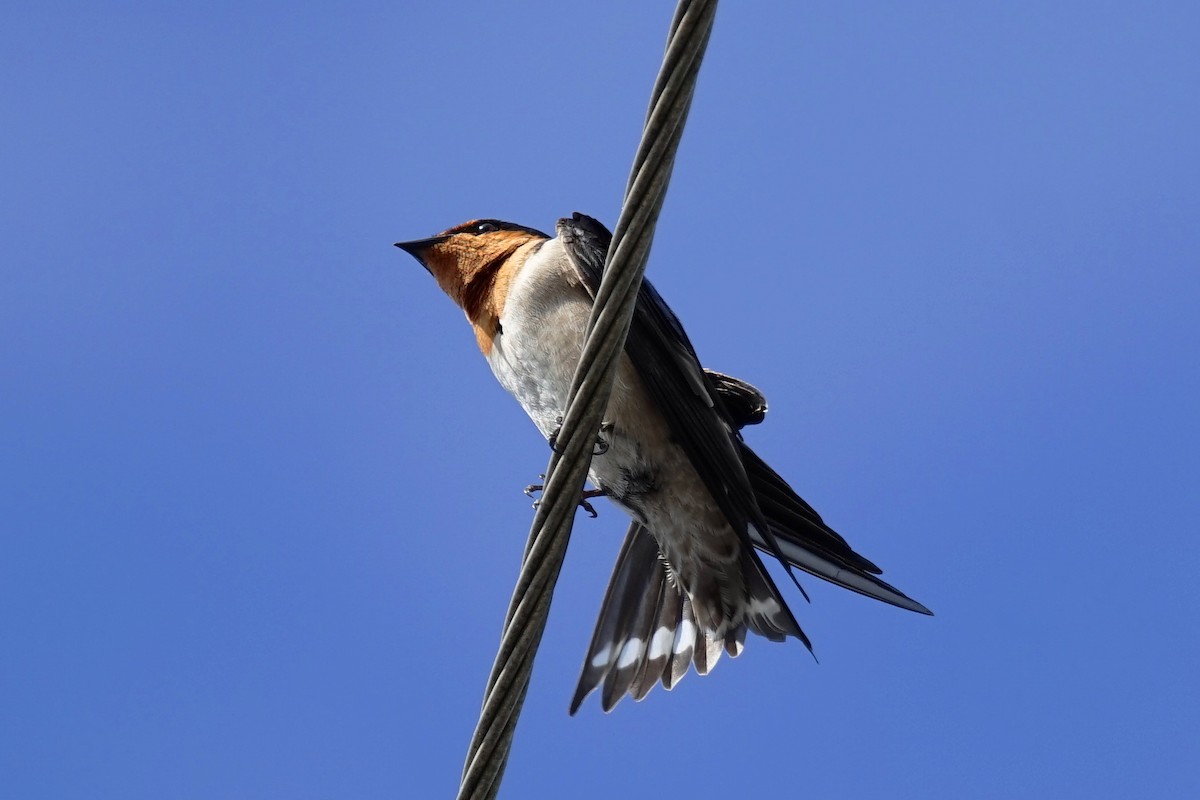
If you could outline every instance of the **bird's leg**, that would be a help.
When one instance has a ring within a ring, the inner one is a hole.
[[[524,490],[524,494],[532,499],[535,493],[540,492],[545,488],[543,483],[529,484]],[[539,479],[545,480],[545,473],[539,475]],[[535,506],[536,508],[536,501]]]
[[[604,489],[598,488],[589,490],[585,489],[581,494],[579,502],[579,506],[583,508],[589,514],[590,518],[597,518],[598,514],[588,500],[597,497],[608,495]]]
[[[559,450],[557,446],[557,439],[560,432],[563,420],[561,415],[556,417],[556,427],[551,433],[548,438],[548,443],[552,451],[561,455],[563,451]],[[544,475],[540,477],[544,478]]]
[[[602,455],[608,451],[611,445],[604,435],[610,432],[614,429],[614,423],[610,422],[603,422],[600,426],[593,452],[593,456]],[[564,452],[558,448],[558,436],[561,431],[563,417],[559,415],[556,419],[556,427],[548,437],[548,444],[553,451],[561,455]]]
[[[581,492],[581,496],[578,505],[586,511],[591,518],[597,518],[598,514],[588,500],[608,494],[602,489],[586,489]],[[532,498],[534,494],[544,490],[544,484],[540,483],[527,485],[523,492],[528,496]],[[541,497],[534,500],[533,507],[535,508],[541,503]],[[545,480],[545,474],[540,474],[539,478]]]
[[[610,433],[614,428],[614,422],[601,422],[595,446],[593,452],[593,456],[605,454],[609,449],[611,445],[608,439],[605,438],[605,434]]]

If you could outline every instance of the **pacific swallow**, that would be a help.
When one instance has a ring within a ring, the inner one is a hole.
[[[877,577],[882,570],[856,552],[744,442],[739,429],[761,421],[767,407],[761,392],[745,382],[703,368],[679,320],[648,281],[643,281],[606,414],[589,474],[591,483],[632,518],[604,599],[570,711],[573,715],[589,692],[602,687],[602,707],[607,712],[627,693],[640,701],[658,681],[669,691],[693,663],[698,674],[707,674],[723,653],[739,656],[748,630],[775,641],[796,637],[811,651],[811,645],[755,550],[775,556],[791,576],[793,566],[850,590],[920,614],[930,610]],[[492,219],[473,220],[429,238],[396,244],[428,269],[443,291],[463,309],[494,375],[524,408],[545,438],[552,439],[561,420],[612,234],[599,222],[581,213],[558,221],[555,238],[529,227]]]

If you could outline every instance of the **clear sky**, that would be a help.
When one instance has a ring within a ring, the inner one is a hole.
[[[9,4],[0,27],[0,266],[0,796],[10,799],[452,797],[532,514],[521,489],[543,471],[549,451],[519,408],[494,382],[460,313],[394,241],[421,237],[474,217],[498,217],[545,229],[577,209],[613,225],[673,7],[672,3],[411,3]],[[821,662],[797,645],[751,640],[742,658],[604,715],[593,697],[574,719],[566,711],[625,522],[610,504],[577,525],[504,783],[505,797],[1200,797],[1197,613],[1200,560],[1200,5],[1183,2],[724,3],[720,11],[648,270],[709,365],[760,385],[772,410],[747,439],[892,582],[936,611],[929,619],[806,579],[812,603],[788,594]]]

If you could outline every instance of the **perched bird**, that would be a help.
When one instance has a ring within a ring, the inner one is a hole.
[[[692,663],[704,675],[724,652],[739,655],[748,629],[776,642],[791,636],[812,647],[761,561],[756,548],[793,567],[865,595],[921,614],[932,612],[877,577],[881,569],[860,555],[743,442],[739,428],[761,421],[767,405],[761,394],[747,383],[703,369],[679,321],[649,282],[643,282],[588,476],[595,487],[634,519],[621,548],[570,710],[572,715],[589,692],[602,687],[602,707],[608,712],[626,692],[640,701],[658,681],[670,690]],[[467,315],[480,348],[499,382],[518,400],[544,436],[553,437],[561,420],[612,234],[598,221],[578,213],[558,222],[554,239],[535,229],[493,219],[473,220],[429,238],[396,244],[417,259]]]

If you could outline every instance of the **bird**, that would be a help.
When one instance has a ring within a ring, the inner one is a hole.
[[[813,647],[765,566],[759,551],[779,561],[807,601],[793,568],[894,606],[927,615],[933,612],[879,578],[882,570],[852,549],[742,438],[741,428],[762,422],[767,408],[763,394],[749,383],[703,367],[680,321],[648,280],[643,280],[589,470],[590,496],[603,495],[632,518],[608,586],[569,712],[574,715],[590,692],[600,689],[602,710],[608,712],[626,695],[640,701],[659,682],[669,691],[692,667],[706,675],[723,655],[740,655],[748,631],[776,642],[795,637],[811,652]],[[533,228],[495,219],[474,219],[427,238],[395,244],[415,258],[465,314],[478,346],[500,384],[514,396],[552,446],[561,421],[612,235],[599,220],[577,212],[557,221],[554,237]]]

